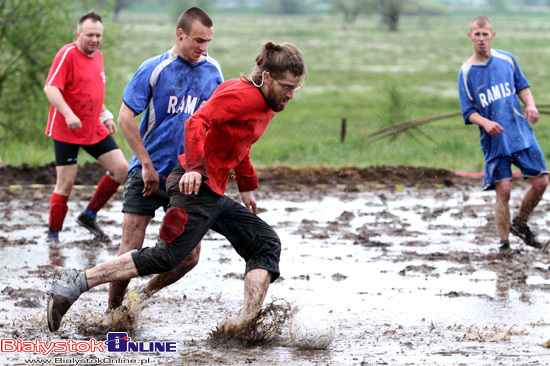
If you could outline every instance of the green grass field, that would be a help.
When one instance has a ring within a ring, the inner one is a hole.
[[[339,167],[344,166],[405,165],[438,167],[450,169],[482,170],[483,162],[476,126],[465,126],[460,117],[431,122],[406,135],[370,142],[368,135],[385,126],[410,119],[436,115],[459,110],[456,87],[458,71],[463,61],[472,54],[472,46],[466,35],[470,21],[476,13],[437,17],[403,17],[400,22],[400,32],[389,33],[375,17],[362,17],[354,24],[343,27],[341,16],[299,16],[231,15],[214,13],[215,35],[208,52],[222,64],[226,79],[238,77],[240,72],[249,72],[262,44],[266,41],[295,43],[302,50],[308,64],[309,78],[305,89],[299,92],[285,110],[276,116],[262,139],[252,147],[252,159],[257,167],[278,165]],[[117,115],[124,87],[143,60],[165,51],[173,45],[175,31],[174,20],[167,15],[146,13],[125,13],[122,17],[124,39],[119,48],[105,54],[107,85],[106,105]],[[550,24],[547,14],[519,15],[490,15],[497,34],[492,47],[508,50],[514,54],[529,81],[537,104],[550,104],[550,84],[548,80],[548,64]],[[25,162],[34,165],[53,161],[53,149],[36,150],[13,142],[1,156],[13,165]],[[549,159],[550,118],[543,115],[535,130],[540,143]],[[129,159],[132,154],[120,133],[117,139]],[[341,142],[341,121],[344,117],[348,121],[345,141]],[[83,153],[80,158],[81,163],[92,160]]]

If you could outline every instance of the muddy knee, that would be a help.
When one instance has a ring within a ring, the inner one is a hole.
[[[181,264],[181,267],[185,267],[187,273],[189,271],[192,269],[198,264],[200,256],[200,249],[201,243],[199,243],[193,250],[185,259]]]

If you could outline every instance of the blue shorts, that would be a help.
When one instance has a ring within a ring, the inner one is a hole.
[[[531,178],[535,178],[543,174],[548,174],[543,153],[538,145],[528,148],[512,154],[500,156],[486,163],[482,187],[485,190],[491,190],[495,188],[495,183],[508,179],[512,179],[512,174],[511,165],[513,164],[521,170],[522,176],[524,179]]]
[[[123,193],[122,212],[127,213],[131,213],[146,216],[155,217],[155,211],[162,206],[165,212],[169,203],[169,198],[166,192],[166,181],[160,178],[158,190],[152,195],[148,197],[144,197],[143,194],[144,184],[141,172],[137,169],[132,169],[128,176],[127,180],[125,184]]]

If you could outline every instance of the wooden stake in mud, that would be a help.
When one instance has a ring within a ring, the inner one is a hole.
[[[344,143],[345,139],[346,131],[346,118],[342,118],[341,125],[341,143]]]

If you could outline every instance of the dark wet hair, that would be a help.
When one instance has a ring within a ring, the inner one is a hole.
[[[283,78],[284,73],[290,72],[295,76],[303,77],[304,83],[307,79],[307,70],[304,59],[300,50],[293,43],[285,43],[278,45],[272,42],[268,42],[263,45],[262,50],[256,58],[256,65],[253,69],[249,77],[241,75],[242,80],[249,83],[254,83],[258,85],[262,84],[262,75],[263,71],[267,71],[275,78]]]
[[[213,27],[213,22],[209,15],[203,10],[197,7],[191,7],[183,12],[180,16],[177,23],[177,29],[182,29],[185,34],[189,34],[194,21],[197,20],[203,25],[210,28]]]

